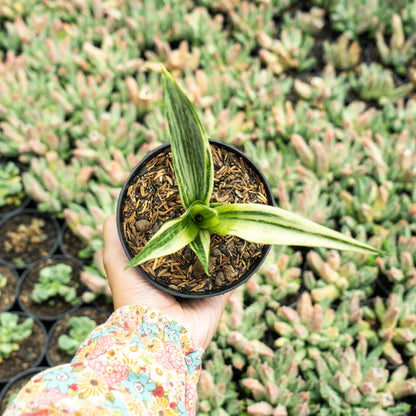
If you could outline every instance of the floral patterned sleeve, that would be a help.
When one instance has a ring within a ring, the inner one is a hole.
[[[104,324],[96,328],[82,344],[71,363],[51,368],[33,377],[18,394],[13,403],[3,416],[68,415],[185,415],[194,415],[197,398],[196,384],[198,380],[203,350],[193,343],[185,328],[158,311],[136,305],[130,305],[117,309]]]

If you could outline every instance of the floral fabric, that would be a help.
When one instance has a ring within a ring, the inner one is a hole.
[[[201,364],[202,349],[195,346],[185,328],[158,311],[136,305],[130,305],[117,309],[104,324],[96,328],[82,344],[71,363],[51,368],[33,377],[18,394],[10,408],[5,412],[4,416],[71,415],[182,415],[194,415],[197,398],[196,384],[198,380]]]

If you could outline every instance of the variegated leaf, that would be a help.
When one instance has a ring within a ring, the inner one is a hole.
[[[198,226],[193,222],[189,211],[188,211],[180,217],[166,222],[154,236],[149,240],[145,246],[128,264],[126,268],[139,265],[149,260],[171,254],[183,248],[197,237],[199,230]]]
[[[379,250],[352,238],[311,221],[291,212],[275,207],[259,204],[233,204],[216,207],[218,214],[219,224],[207,229],[212,232],[221,235],[233,235],[252,242],[264,244],[322,247],[343,250],[348,250],[372,254],[379,254]]]
[[[199,233],[195,239],[190,243],[190,248],[194,251],[201,263],[203,267],[206,274],[210,275],[208,270],[209,264],[210,242],[210,231],[200,229]]]
[[[188,208],[193,202],[198,201],[208,205],[212,193],[214,176],[213,175],[213,162],[209,142],[204,128],[198,117],[193,105],[170,74],[163,68],[163,75],[164,105],[170,132],[173,165],[178,186],[181,200],[184,207]]]

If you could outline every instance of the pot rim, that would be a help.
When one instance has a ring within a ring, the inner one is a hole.
[[[35,366],[37,367],[32,367],[19,373],[13,377],[8,380],[8,381],[3,387],[0,391],[0,403],[1,405],[6,394],[14,383],[18,381],[20,379],[28,375],[32,375],[34,376],[48,369],[48,367],[44,366]]]
[[[232,284],[224,288],[217,290],[213,290],[202,293],[197,293],[183,292],[172,289],[159,283],[143,269],[139,265],[134,268],[148,281],[153,285],[164,292],[176,297],[185,298],[206,298],[224,294],[235,289],[246,282],[258,269],[267,257],[271,247],[270,245],[263,245],[262,252],[262,257],[258,259],[248,271],[244,273],[242,277]],[[135,177],[138,171],[150,160],[160,153],[167,152],[170,147],[170,143],[166,143],[149,152],[136,166],[135,166],[125,182],[119,195],[117,206],[117,227],[120,240],[124,250],[129,260],[132,258],[128,250],[126,242],[124,240],[121,225],[121,207],[123,203],[126,190],[129,185],[131,180]],[[233,146],[214,139],[209,139],[210,144],[216,145],[236,154],[244,159],[244,160],[258,176],[264,185],[266,194],[270,205],[275,205],[275,202],[272,191],[264,175],[251,159],[243,152]]]

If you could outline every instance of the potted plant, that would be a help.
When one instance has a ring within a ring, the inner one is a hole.
[[[33,314],[44,320],[55,320],[62,314],[78,307],[81,302],[82,286],[80,280],[80,274],[82,266],[77,260],[63,256],[53,256],[52,258],[38,262],[24,273],[19,288],[19,295],[18,300],[19,304],[23,310]]]
[[[291,212],[275,207],[266,182],[257,168],[236,150],[219,142],[209,141],[206,133],[191,102],[170,74],[163,68],[164,104],[171,138],[170,153],[168,147],[156,150],[137,165],[124,185],[120,195],[118,207],[118,228],[121,240],[127,255],[131,260],[127,266],[136,266],[149,281],[171,294],[186,297],[206,297],[226,292],[245,282],[257,268],[267,253],[268,245],[318,246],[336,249],[344,249],[373,254],[380,253],[376,249],[364,243],[315,223]]]
[[[0,247],[1,259],[10,264],[16,267],[22,268],[28,266],[42,258],[46,257],[57,249],[59,238],[59,227],[57,221],[48,214],[29,209],[7,217],[0,223]]]
[[[82,308],[76,311],[68,313],[56,322],[49,332],[49,337],[46,358],[50,366],[54,366],[69,362],[73,357],[84,339],[99,325],[105,322],[109,315],[94,308]]]
[[[16,292],[18,277],[14,269],[6,265],[0,263],[0,312],[6,311],[12,307],[15,301],[16,297]]]
[[[24,192],[19,167],[14,162],[10,161],[9,162],[0,164],[0,215],[10,214],[21,209],[29,203],[29,198],[26,197]]]
[[[21,372],[39,364],[43,358],[45,352],[46,338],[46,330],[40,321],[24,313],[8,312],[2,312],[0,315],[0,382],[6,382],[10,378]]]

